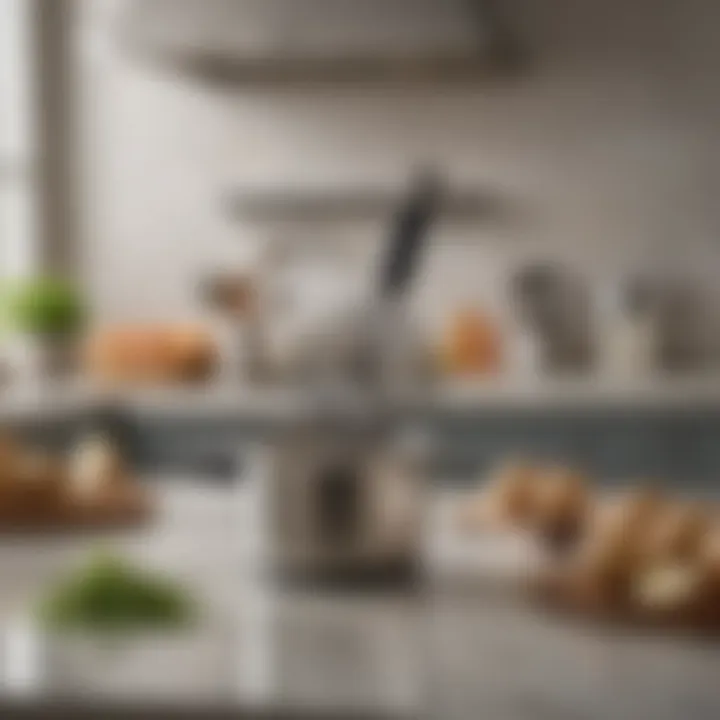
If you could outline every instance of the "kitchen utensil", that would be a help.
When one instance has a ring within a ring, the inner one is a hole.
[[[590,303],[588,289],[580,276],[567,269],[549,264],[538,263],[525,266],[511,279],[510,286],[512,303],[520,323],[538,344],[541,368],[548,373],[586,371],[593,361],[593,345],[591,333]]]
[[[271,535],[272,563],[286,575],[305,578],[351,578],[417,568],[420,556],[423,509],[423,443],[413,442],[410,447],[402,442],[405,428],[393,418],[392,387],[403,367],[395,340],[402,328],[404,300],[419,262],[424,240],[433,218],[440,189],[433,179],[422,178],[397,218],[387,253],[382,261],[374,294],[361,309],[333,320],[321,333],[334,339],[331,354],[319,356],[304,418],[280,439],[272,451],[267,476],[267,532]]]

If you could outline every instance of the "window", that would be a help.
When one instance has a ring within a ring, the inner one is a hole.
[[[34,0],[0,0],[0,277],[12,277],[28,273],[32,267],[35,248],[36,180],[34,176],[35,154],[35,128],[33,108],[34,87],[33,38]]]

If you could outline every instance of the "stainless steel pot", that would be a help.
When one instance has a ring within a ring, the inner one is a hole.
[[[344,424],[348,420],[337,417],[321,422],[311,422],[292,430],[272,454],[266,478],[268,507],[267,528],[272,539],[269,545],[271,564],[285,575],[311,577],[363,577],[417,570],[423,530],[425,488],[425,475],[420,447],[409,451],[398,438],[383,438],[378,432]]]

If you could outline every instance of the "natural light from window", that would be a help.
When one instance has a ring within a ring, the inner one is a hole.
[[[34,0],[0,0],[0,277],[13,277],[27,273],[32,265],[34,242],[34,173],[33,70],[32,66],[33,48],[32,25]]]

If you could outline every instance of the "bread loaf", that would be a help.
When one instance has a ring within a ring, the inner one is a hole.
[[[587,481],[581,474],[566,468],[554,468],[543,471],[536,479],[531,512],[533,525],[540,537],[556,549],[568,549],[579,539],[587,523],[591,502]]]
[[[151,383],[178,382],[190,382],[204,380],[211,376],[218,363],[218,353],[216,345],[210,334],[202,328],[191,326],[163,327],[142,326],[113,328],[98,332],[89,339],[85,352],[85,366],[89,376],[108,381]]]

